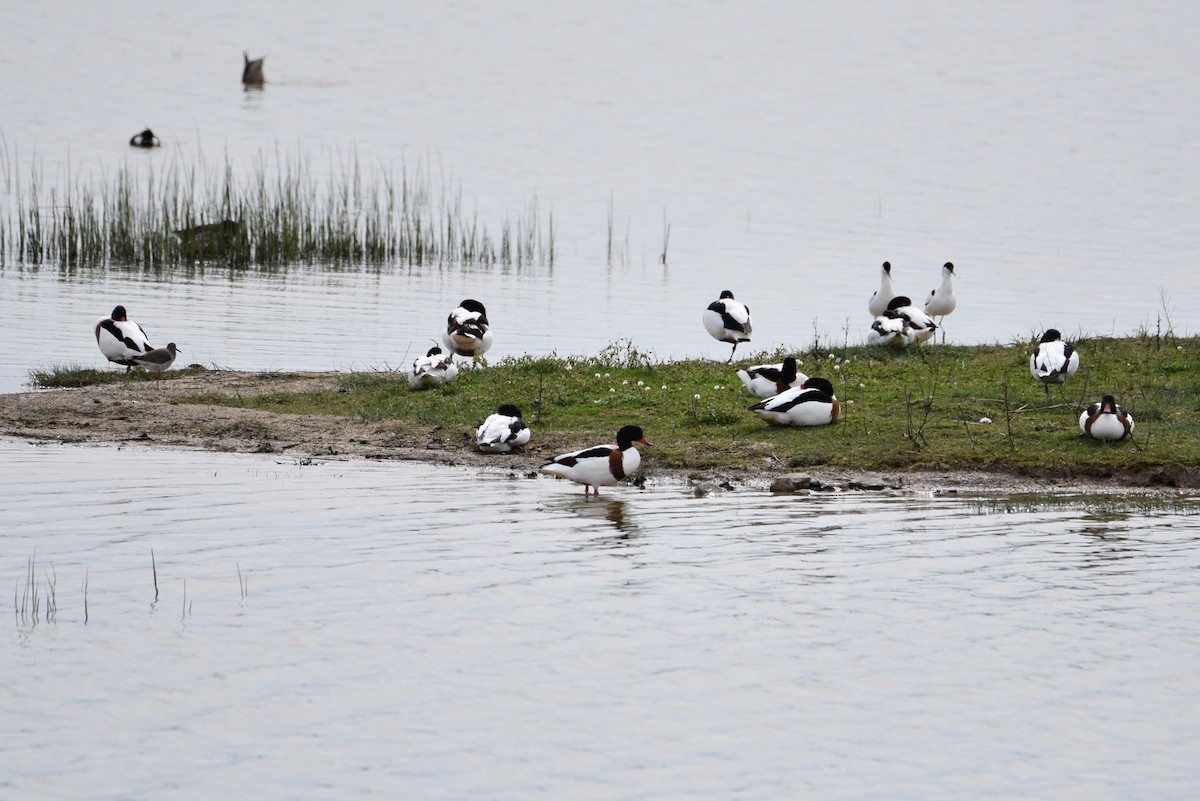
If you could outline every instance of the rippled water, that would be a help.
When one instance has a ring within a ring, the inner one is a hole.
[[[535,2],[517,9],[477,1],[385,6],[349,0],[336,11],[306,0],[279,10],[219,0],[179,19],[128,1],[62,11],[52,4],[25,3],[6,9],[0,40],[0,104],[7,159],[0,204],[11,209],[15,182],[39,165],[46,184],[60,185],[128,163],[140,169],[181,161],[246,169],[260,154],[308,154],[318,172],[356,158],[366,172],[421,162],[464,190],[464,207],[495,231],[534,198],[555,217],[556,269],[517,276],[431,270],[414,277],[389,264],[380,278],[300,269],[285,277],[208,275],[155,278],[0,270],[0,310],[8,345],[0,351],[0,391],[16,391],[29,368],[64,362],[101,363],[88,327],[120,301],[162,342],[177,341],[188,360],[247,368],[329,369],[390,363],[421,349],[453,304],[472,294],[486,301],[496,322],[496,355],[590,352],[625,336],[657,356],[726,355],[700,328],[699,311],[727,287],[755,311],[755,348],[805,347],[814,339],[860,342],[870,321],[864,309],[884,259],[892,260],[898,288],[920,299],[937,283],[944,260],[958,264],[960,309],[946,322],[951,342],[1004,342],[1054,326],[1067,333],[1125,334],[1160,322],[1193,333],[1200,323],[1192,230],[1200,183],[1190,178],[1200,113],[1194,98],[1200,6],[1186,2],[968,5],[935,9],[917,2],[802,5],[764,0],[740,4],[612,1],[601,8]],[[243,48],[266,57],[266,89],[244,93],[238,81]],[[130,152],[128,137],[148,124],[165,140],[156,153]],[[610,203],[616,258],[606,263]],[[668,266],[657,263],[669,224]]]
[[[252,794],[263,799],[380,796],[398,798],[1193,798],[1200,789],[1198,706],[1200,522],[1192,499],[1136,508],[1092,498],[1002,498],[844,493],[778,497],[749,489],[696,499],[683,484],[651,480],[644,491],[624,486],[587,501],[573,484],[485,470],[360,462],[299,463],[270,457],[103,448],[35,447],[0,441],[4,525],[0,540],[0,577],[22,598],[32,559],[43,606],[37,622],[18,611],[0,656],[0,795],[6,798],[170,799]],[[49,580],[55,581],[56,619],[44,620]]]

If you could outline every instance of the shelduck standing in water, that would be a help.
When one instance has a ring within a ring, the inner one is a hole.
[[[593,486],[598,497],[600,486],[612,486],[636,472],[641,462],[641,456],[634,444],[651,445],[644,437],[643,430],[639,426],[626,425],[617,432],[617,445],[599,445],[570,453],[559,455],[541,466],[541,470],[561,478],[565,478],[585,485],[585,497]]]
[[[840,405],[835,396],[832,384],[826,379],[813,377],[807,380],[802,387],[792,389],[754,405],[749,408],[772,425],[806,427],[827,425],[837,421],[840,411]]]
[[[531,431],[523,419],[521,409],[512,403],[499,406],[497,413],[488,416],[477,428],[476,439],[479,450],[485,453],[507,453],[528,443],[531,438]]]
[[[1079,423],[1082,432],[1086,435],[1098,440],[1112,442],[1120,441],[1131,435],[1134,428],[1134,419],[1115,400],[1112,395],[1105,395],[1100,402],[1091,404],[1080,416]]]
[[[943,318],[954,311],[956,307],[956,299],[953,293],[952,281],[955,275],[953,262],[946,262],[942,269],[942,282],[938,288],[930,292],[924,304],[923,311],[931,317]]]
[[[457,378],[459,370],[457,366],[453,364],[452,356],[444,354],[440,347],[434,346],[427,351],[426,355],[415,360],[407,374],[408,381],[413,389],[420,390],[434,388]]]
[[[896,296],[892,281],[890,262],[885,261],[882,265],[881,272],[880,288],[873,293],[868,304],[869,313],[874,317],[880,317],[888,307],[889,302]]]
[[[779,364],[751,366],[737,371],[738,377],[752,394],[760,398],[770,398],[789,389],[800,386],[807,380],[807,376],[797,371],[797,360],[789,355]]]
[[[728,361],[732,361],[738,343],[750,341],[752,330],[750,312],[747,306],[735,299],[731,291],[725,290],[720,293],[720,298],[709,305],[703,314],[703,322],[708,333],[718,341],[732,343],[731,355]]]
[[[1042,384],[1048,396],[1051,383],[1062,385],[1079,369],[1079,356],[1073,345],[1063,342],[1061,332],[1052,328],[1045,331],[1030,357],[1030,373]]]
[[[443,342],[452,353],[463,356],[470,357],[477,362],[484,361],[482,357],[493,345],[493,336],[483,303],[473,299],[465,299],[448,315],[446,331],[443,335]]]
[[[135,322],[128,320],[124,305],[117,305],[109,317],[101,318],[94,324],[94,332],[98,346],[105,357],[111,362],[131,368],[137,365],[135,358],[154,350],[141,326]]]
[[[173,363],[179,351],[175,343],[171,342],[164,348],[155,349],[133,358],[137,365],[155,373],[156,386],[160,385],[161,373],[168,369]]]

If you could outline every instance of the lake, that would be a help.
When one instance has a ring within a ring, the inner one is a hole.
[[[934,6],[926,3],[608,3],[256,4],[219,0],[184,10],[122,0],[111,4],[9,3],[0,31],[0,225],[9,244],[0,264],[0,392],[20,391],[33,367],[103,364],[91,326],[120,302],[159,345],[177,342],[182,362],[245,370],[358,370],[399,368],[427,349],[463,297],[486,302],[497,342],[489,357],[590,354],[621,340],[658,358],[728,358],[700,324],[701,311],[726,288],[752,307],[756,333],[739,354],[861,343],[882,261],[891,261],[897,287],[920,302],[953,260],[959,308],[945,322],[946,341],[962,344],[1023,341],[1052,326],[1072,337],[1164,330],[1193,335],[1200,324],[1195,242],[1200,6],[1183,2]],[[0,654],[0,797],[8,799],[387,798],[1194,799],[1200,791],[1200,600],[1195,500],[864,493],[777,496],[747,488],[697,499],[689,486],[651,475],[645,490],[620,486],[589,502],[574,485],[491,470],[0,442],[0,575],[13,589],[13,626]],[[39,212],[49,215],[75,186],[107,186],[122,168],[146,179],[173,167],[242,176],[278,156],[309,161],[318,184],[356,165],[370,177],[423,168],[493,232],[536,206],[554,225],[555,261],[513,267],[303,264],[272,271],[206,264],[154,273],[119,264],[84,270],[20,262],[10,244],[36,174]],[[242,52],[266,57],[264,89],[242,89]],[[126,143],[148,125],[164,143],[148,153]]]
[[[5,798],[171,799],[245,792],[266,799],[380,796],[415,798],[1192,798],[1200,784],[1198,586],[1200,518],[1194,497],[1151,503],[1065,495],[1021,497],[843,492],[786,497],[747,489],[698,498],[682,483],[651,478],[645,490],[622,486],[588,501],[572,483],[489,470],[364,462],[305,462],[260,456],[0,443],[6,504],[0,574],[14,590],[14,622],[0,656],[0,787]],[[43,600],[39,619],[30,614],[33,584]],[[46,620],[51,580],[56,612]]]
[[[45,209],[51,192],[127,166],[144,174],[173,165],[242,174],[260,157],[305,156],[319,176],[356,161],[368,175],[428,165],[436,181],[460,187],[466,212],[494,231],[536,201],[555,224],[556,265],[521,271],[384,267],[348,275],[299,267],[277,276],[220,267],[159,276],[116,268],[84,272],[23,268],[10,257],[0,273],[0,307],[10,345],[0,353],[0,391],[17,391],[30,368],[59,363],[103,364],[90,334],[92,322],[122,302],[159,344],[176,341],[186,361],[245,369],[351,369],[403,363],[426,349],[452,307],[471,295],[487,303],[496,333],[495,355],[591,353],[622,338],[661,358],[728,355],[699,325],[702,309],[727,287],[752,307],[758,350],[862,342],[871,319],[864,309],[886,258],[893,264],[898,289],[920,300],[937,285],[945,260],[957,264],[959,308],[946,322],[947,341],[970,343],[1028,339],[1050,326],[1071,336],[1130,333],[1143,326],[1195,333],[1200,312],[1185,300],[1200,293],[1191,233],[1200,187],[1190,173],[1200,110],[1194,99],[1200,8],[1180,1],[1130,9],[1118,3],[942,8],[911,2],[808,7],[778,2],[637,5],[623,0],[597,9],[536,2],[512,9],[479,2],[381,8],[352,0],[337,11],[303,1],[280,10],[220,1],[178,18],[134,2],[70,10],[30,3],[8,9],[0,42],[0,89],[5,157],[0,206],[10,215],[32,169],[40,170]],[[245,92],[239,82],[245,49],[265,58],[266,88]],[[165,145],[148,153],[128,147],[129,137],[149,124]]]

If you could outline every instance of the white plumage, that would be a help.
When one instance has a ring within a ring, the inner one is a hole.
[[[882,316],[891,300],[896,296],[890,272],[891,268],[890,262],[884,261],[881,268],[880,288],[873,293],[868,304],[868,310],[873,317]]]
[[[1105,395],[1100,402],[1094,403],[1080,415],[1079,422],[1081,431],[1086,435],[1098,440],[1112,442],[1119,441],[1131,435],[1134,428],[1134,420],[1115,400],[1112,395]]]
[[[617,445],[600,445],[557,456],[541,466],[541,470],[561,478],[565,478],[585,485],[585,496],[593,487],[597,496],[600,486],[611,486],[636,472],[641,462],[641,455],[633,443],[638,443],[649,446],[640,427],[628,425],[617,431]]]
[[[407,374],[408,381],[413,389],[420,390],[434,388],[457,378],[459,371],[451,355],[444,354],[440,347],[434,346],[427,351],[426,355],[415,359]]]
[[[793,388],[749,408],[769,423],[782,426],[806,427],[827,425],[836,421],[840,412],[840,405],[835,396],[832,384],[826,379],[813,377],[808,379],[802,387]]]
[[[443,342],[451,353],[472,358],[477,361],[482,361],[483,354],[489,350],[493,343],[493,336],[484,305],[478,301],[471,299],[465,299],[448,316],[446,330],[443,334]]]
[[[943,317],[953,312],[956,307],[956,299],[954,295],[952,283],[955,275],[954,266],[951,262],[946,262],[942,269],[942,282],[938,288],[930,292],[925,302],[923,310],[928,315],[932,317]]]
[[[896,349],[902,349],[916,342],[916,337],[905,318],[895,311],[886,309],[883,314],[875,318],[866,337],[866,344],[874,346],[884,346]]]
[[[752,330],[750,311],[746,305],[734,299],[733,292],[724,289],[717,301],[712,302],[703,313],[703,324],[710,335],[719,341],[729,343],[733,346],[729,360],[731,362],[738,343],[750,341]]]
[[[507,453],[528,443],[531,438],[531,431],[523,419],[520,408],[512,404],[504,404],[499,407],[497,413],[488,416],[478,427],[476,433],[476,440],[479,450],[486,453]]]
[[[935,335],[937,327],[932,318],[921,309],[914,305],[908,296],[895,296],[889,303],[887,311],[895,313],[905,320],[909,332],[915,342],[925,342]]]
[[[1079,355],[1071,344],[1063,341],[1061,333],[1056,329],[1048,329],[1041,337],[1031,356],[1029,365],[1031,374],[1042,383],[1048,395],[1050,383],[1062,385],[1079,369]]]
[[[802,385],[808,377],[798,371],[796,358],[789,356],[782,363],[776,364],[751,366],[737,371],[738,377],[752,394],[761,398],[768,398],[794,387]]]
[[[136,358],[154,350],[141,326],[127,319],[127,313],[124,305],[117,305],[109,317],[101,318],[94,323],[94,332],[98,346],[105,357],[110,361],[130,368],[137,365]]]

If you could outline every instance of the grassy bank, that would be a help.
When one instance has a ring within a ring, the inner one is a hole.
[[[303,393],[275,391],[271,375],[264,375],[253,394],[192,393],[173,399],[176,403],[236,406],[281,413],[337,415],[380,423],[394,435],[428,439],[433,431],[449,447],[466,446],[474,424],[504,401],[520,404],[536,436],[530,448],[540,453],[611,440],[617,428],[631,422],[642,426],[653,443],[652,465],[695,470],[772,464],[797,468],[820,466],[884,470],[912,467],[1010,469],[1089,474],[1200,466],[1200,339],[1150,337],[1096,338],[1078,342],[1083,366],[1061,393],[1054,389],[1049,397],[1027,371],[1029,344],[921,347],[898,353],[867,347],[812,349],[800,355],[802,372],[831,379],[843,406],[840,422],[824,428],[784,429],[770,427],[747,409],[754,401],[735,376],[736,365],[705,361],[653,363],[628,342],[613,345],[594,357],[506,359],[480,371],[464,370],[458,381],[434,391],[411,392],[402,374],[382,372],[344,374],[329,390]],[[1083,408],[1107,392],[1115,395],[1137,420],[1133,441],[1108,445],[1080,437],[1077,419]],[[79,379],[65,373],[38,379],[45,386]],[[125,381],[122,372],[99,373],[103,380]],[[777,352],[754,360],[778,361]]]

